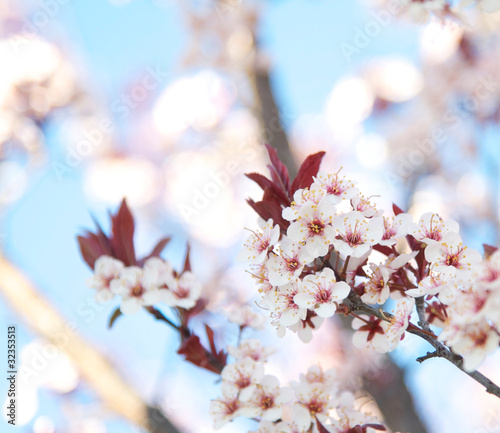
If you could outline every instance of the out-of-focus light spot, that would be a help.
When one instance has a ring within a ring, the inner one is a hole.
[[[440,21],[434,20],[429,23],[424,29],[420,41],[421,49],[423,57],[430,63],[442,63],[449,59],[457,50],[463,34],[463,28],[457,25],[453,25],[448,22],[444,24]]]
[[[55,427],[53,422],[49,417],[45,416],[41,416],[37,417],[33,425],[33,433],[54,433],[55,431]]]
[[[59,349],[55,346],[42,340],[37,340],[25,346],[21,353],[22,364],[25,368],[22,378],[27,385],[37,388],[41,387],[45,387],[59,393],[67,393],[74,390],[77,386],[79,382],[79,375],[77,370],[70,359]]]
[[[25,169],[17,163],[13,161],[4,161],[0,163],[0,205],[5,205],[13,202],[20,198],[28,185],[28,177]]]
[[[343,79],[337,83],[328,98],[326,106],[326,117],[329,124],[337,138],[342,139],[352,136],[358,124],[368,117],[372,111],[374,100],[374,95],[367,82],[363,78],[350,77]]]
[[[424,213],[431,212],[437,213],[443,217],[448,214],[447,210],[447,206],[443,202],[443,196],[438,192],[427,190],[418,190],[414,195],[413,199],[413,203],[410,208],[408,212],[413,216],[415,220],[418,220]]]
[[[150,202],[156,197],[159,187],[159,175],[157,169],[154,164],[146,160],[134,158],[125,158],[118,157],[98,160],[92,163],[85,175],[84,187],[87,194],[93,198],[103,202],[113,204],[118,202],[125,196],[132,206],[143,206]]]
[[[365,77],[370,84],[372,89],[377,96],[386,100],[396,102],[401,102],[406,101],[416,96],[421,90],[423,86],[423,80],[421,75],[415,66],[405,59],[391,58],[379,59],[370,64],[367,69]]]
[[[107,430],[104,423],[100,420],[95,418],[91,418],[83,421],[81,427],[80,432],[83,433],[106,433]]]
[[[375,133],[371,133],[361,137],[359,141],[356,144],[356,154],[358,159],[361,164],[367,167],[372,167],[380,165],[385,162],[388,153],[386,140],[381,136]]]
[[[170,160],[165,168],[165,192],[164,199],[167,206],[171,211],[177,214],[182,222],[189,227],[190,233],[203,241],[215,246],[224,247],[232,244],[240,232],[244,221],[243,202],[239,203],[234,197],[235,177],[241,170],[240,162],[232,155],[233,160],[227,158],[223,153],[211,152],[187,152],[179,153]],[[220,215],[231,215],[231,218],[224,218]]]
[[[484,206],[488,191],[488,187],[484,176],[476,173],[466,173],[458,181],[456,189],[458,197],[463,203],[469,206],[476,206],[480,207]]]
[[[60,52],[51,44],[37,37],[23,38],[17,42],[12,39],[7,39],[0,41],[0,64],[3,66],[0,69],[0,82],[17,83],[25,81],[42,81],[49,77],[57,69],[61,62],[62,58]]]
[[[153,113],[153,118],[155,126],[160,133],[168,138],[174,138],[190,127],[204,130],[213,128],[224,116],[231,106],[233,98],[230,90],[222,78],[212,71],[202,71],[193,76],[179,79],[168,86],[156,102]]]

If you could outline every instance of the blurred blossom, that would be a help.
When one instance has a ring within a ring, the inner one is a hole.
[[[374,133],[363,135],[356,143],[356,154],[358,159],[361,164],[367,167],[375,167],[384,163],[388,155],[387,141],[381,136]]]
[[[107,203],[118,203],[123,197],[127,197],[129,203],[133,206],[143,206],[149,203],[155,198],[158,193],[160,185],[160,178],[158,170],[154,164],[146,160],[135,157],[126,158],[124,157],[108,157],[92,162],[85,174],[84,187],[87,194],[94,199]]]
[[[422,55],[425,60],[430,63],[442,63],[450,59],[450,57],[454,55],[458,48],[464,32],[463,27],[449,22],[445,23],[434,18],[430,23],[425,26],[421,34],[420,42]]]
[[[86,419],[82,420],[79,424],[78,429],[75,429],[75,433],[77,431],[80,433],[106,433],[107,430],[104,423],[100,420],[96,418],[89,418],[91,419]]]
[[[456,187],[457,196],[464,205],[474,207],[476,212],[479,212],[482,207],[486,204],[485,201],[488,195],[488,186],[485,177],[478,173],[465,173],[459,180]]]
[[[399,58],[380,58],[369,64],[365,72],[365,78],[369,83],[372,90],[378,97],[391,102],[402,102],[410,99],[416,96],[422,90],[423,82],[421,74],[412,63],[405,59]]]
[[[33,433],[55,433],[55,426],[53,420],[46,416],[40,416],[35,419],[33,426]]]
[[[12,161],[0,161],[0,206],[9,204],[20,198],[24,192],[28,184],[28,176],[25,168],[24,168],[16,162]]]
[[[55,72],[62,61],[61,55],[57,48],[51,44],[37,37],[27,39],[25,38],[17,44],[15,40],[11,40],[7,39],[0,41],[0,60],[3,66],[0,74],[0,81],[3,86],[15,84],[20,84],[31,81],[42,83],[45,80],[51,77]]]
[[[21,359],[22,364],[19,370],[20,383],[25,383],[33,386],[37,388],[44,387],[59,393],[67,393],[75,389],[79,382],[79,375],[73,363],[62,351],[52,344],[40,340],[36,340],[22,348]]]
[[[353,136],[358,129],[358,124],[368,117],[372,110],[375,97],[367,82],[364,79],[356,77],[350,77],[340,80],[334,87],[328,98],[326,106],[326,118],[336,137],[346,139]]]
[[[323,150],[330,152],[336,151],[338,147],[336,143],[332,143],[332,132],[326,118],[323,114],[306,114],[300,116],[293,124],[291,129],[290,138],[296,160],[304,160],[310,154]],[[331,147],[335,145],[335,150]]]
[[[168,86],[157,101],[153,113],[154,124],[158,131],[167,138],[175,138],[190,127],[200,131],[210,129],[217,125],[227,113],[233,102],[233,97],[227,83],[214,72],[206,70],[189,77],[180,78]]]
[[[443,216],[449,214],[448,210],[448,206],[443,203],[443,193],[438,190],[437,191],[427,190],[418,190],[413,196],[413,202],[408,212],[410,214],[416,219],[425,213],[429,212],[433,212]]]
[[[30,422],[37,412],[39,405],[38,392],[39,388],[48,388],[58,393],[67,393],[74,390],[77,386],[79,382],[79,376],[75,367],[68,357],[52,344],[40,340],[36,340],[21,348],[20,353],[20,364],[17,379],[18,392],[17,396],[18,400],[18,412],[17,425],[25,425]]]

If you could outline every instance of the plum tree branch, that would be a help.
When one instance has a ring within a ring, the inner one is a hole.
[[[107,407],[122,417],[152,433],[181,433],[164,415],[160,410],[145,403],[134,389],[126,383],[107,359],[77,333],[77,324],[68,323],[34,285],[18,268],[0,255],[0,292],[6,300],[19,315],[36,333],[50,342],[59,350],[65,353],[73,362],[88,385],[92,388]]]
[[[408,327],[407,332],[418,336],[422,338],[434,347],[435,351],[416,359],[421,363],[427,359],[439,357],[447,360],[469,376],[480,384],[484,386],[487,392],[500,398],[500,387],[493,382],[481,373],[477,371],[470,372],[464,369],[463,364],[463,358],[459,355],[454,353],[441,342],[430,332],[412,325]],[[377,317],[385,321],[389,321],[394,317],[389,313],[376,309],[362,302],[358,295],[352,292],[344,302],[351,311],[360,311]]]

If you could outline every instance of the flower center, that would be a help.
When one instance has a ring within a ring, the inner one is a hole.
[[[136,297],[141,297],[144,293],[145,291],[141,284],[136,284],[131,290],[131,296]]]
[[[445,262],[447,266],[458,267],[460,262],[458,254],[448,254],[446,257]]]
[[[322,412],[324,407],[324,403],[315,399],[314,399],[310,401],[307,406],[311,415],[314,415]]]
[[[178,286],[178,287],[175,291],[176,296],[181,299],[189,297],[190,292],[189,289],[182,286]]]
[[[312,233],[314,236],[314,234],[318,235],[322,234],[325,227],[325,225],[317,218],[313,219],[315,220],[310,221],[309,225],[309,229]]]
[[[327,302],[330,300],[331,294],[331,290],[330,290],[322,288],[320,290],[316,292],[315,297],[318,303],[322,303]]]
[[[293,272],[299,267],[299,262],[294,258],[292,259],[285,259],[286,264],[288,271]]]
[[[356,245],[358,245],[362,243],[361,235],[359,233],[355,232],[347,234],[346,239],[346,240],[351,246]]]
[[[267,395],[266,395],[261,398],[260,405],[263,410],[266,410],[272,408],[274,405],[274,400],[273,396]]]

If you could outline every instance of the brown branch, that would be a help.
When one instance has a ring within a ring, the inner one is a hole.
[[[11,306],[28,325],[39,335],[47,340],[70,358],[78,369],[82,377],[109,409],[131,422],[143,428],[152,433],[181,433],[157,408],[148,405],[141,399],[136,391],[121,378],[109,361],[77,333],[76,326],[66,322],[60,314],[28,279],[24,276],[22,272],[0,255],[0,292]]]
[[[443,358],[447,360],[476,381],[485,387],[487,392],[500,398],[500,387],[493,382],[481,373],[477,371],[469,372],[463,368],[463,358],[459,355],[454,353],[449,349],[428,331],[417,327],[413,325],[408,327],[407,331],[422,338],[434,347],[435,352],[426,355],[417,359],[417,361],[422,362],[426,359],[437,357]],[[383,312],[363,303],[355,293],[351,292],[347,300],[347,306],[353,311],[361,311],[379,318],[386,321],[390,321],[393,317],[390,313]]]
[[[249,80],[254,88],[254,92],[256,97],[256,105],[257,113],[261,126],[262,134],[267,143],[275,148],[281,160],[286,166],[289,172],[290,178],[294,179],[298,172],[297,164],[293,156],[286,132],[285,131],[279,110],[272,90],[269,72],[266,68],[255,65],[248,73]]]
[[[423,329],[429,332],[432,332],[430,328],[430,326],[426,318],[425,313],[425,302],[423,297],[419,297],[415,299],[415,303],[417,312],[419,319],[418,325]]]

